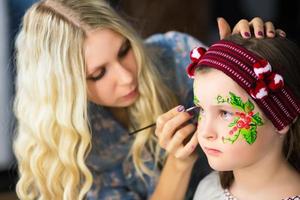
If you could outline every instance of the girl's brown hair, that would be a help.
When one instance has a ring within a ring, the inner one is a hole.
[[[285,38],[280,37],[260,39],[254,38],[249,39],[245,40],[239,35],[232,35],[225,39],[233,42],[242,46],[266,59],[267,59],[272,66],[273,70],[280,74],[284,77],[285,84],[291,89],[296,96],[300,99],[300,50],[298,46],[289,40]],[[283,149],[283,153],[288,162],[300,173],[300,121],[298,117],[295,122],[289,126],[290,128],[284,140]],[[220,172],[220,178],[221,184],[223,188],[229,188],[233,182],[234,178],[232,171],[226,171],[224,172]]]

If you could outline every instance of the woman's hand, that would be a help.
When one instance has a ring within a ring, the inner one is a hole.
[[[251,36],[251,30],[250,32],[251,27],[253,27],[253,31],[255,35],[256,38],[263,38],[266,36],[271,38],[275,37],[276,34],[281,35],[279,36],[284,37],[286,36],[285,32],[280,29],[275,29],[273,23],[268,21],[264,23],[262,19],[258,17],[253,18],[250,22],[245,19],[241,19],[234,27],[232,31],[228,23],[225,19],[221,17],[217,19],[219,31],[220,39],[222,39],[230,35],[231,34],[235,34],[239,33],[241,34],[243,38],[250,38]]]
[[[159,143],[162,148],[166,150],[169,154],[173,156],[184,165],[190,165],[190,163],[194,163],[196,161],[197,157],[195,150],[198,143],[196,135],[194,133],[196,129],[195,125],[191,123],[188,123],[188,120],[192,118],[192,114],[189,114],[189,112],[185,112],[184,106],[178,106],[174,108],[158,117],[156,124],[156,128],[155,133],[158,138]]]

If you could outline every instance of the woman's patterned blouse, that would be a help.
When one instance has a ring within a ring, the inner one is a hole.
[[[118,199],[127,200],[148,199],[153,192],[159,176],[160,171],[156,171],[157,176],[152,177],[145,175],[143,180],[137,174],[134,168],[132,160],[128,155],[134,136],[129,136],[128,131],[119,123],[114,118],[110,112],[105,108],[90,103],[89,108],[89,115],[92,132],[92,149],[87,159],[87,163],[93,175],[93,184],[91,190],[88,192],[87,199],[92,200],[120,200]],[[154,49],[159,62],[158,69],[162,76],[164,81],[169,88],[173,90],[178,97],[179,101],[182,105],[191,106],[193,101],[192,82],[187,76],[185,72],[185,67],[190,63],[189,54],[190,50],[197,46],[202,45],[199,41],[189,35],[177,32],[170,32],[163,34],[156,34],[145,40],[146,46],[152,53]],[[147,164],[150,168],[154,163],[152,156],[145,154],[143,158],[148,160]]]

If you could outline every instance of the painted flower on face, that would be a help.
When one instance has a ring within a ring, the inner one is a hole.
[[[254,108],[254,104],[248,99],[248,101],[244,102],[243,103],[242,99],[231,92],[229,92],[230,97],[228,98],[224,98],[218,94],[217,99],[217,103],[219,104],[223,103],[227,103],[231,105],[232,107],[237,109],[241,111],[242,112],[236,112],[235,115],[236,116],[233,121],[227,126],[232,128],[229,132],[230,137],[224,137],[222,138],[224,143],[227,141],[231,143],[234,143],[241,134],[248,144],[252,144],[256,141],[257,133],[257,126],[262,126],[263,122],[258,112],[254,114],[253,112]]]

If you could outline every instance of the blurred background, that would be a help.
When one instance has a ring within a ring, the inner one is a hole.
[[[131,23],[140,35],[144,38],[152,34],[165,32],[171,30],[175,30],[188,33],[192,35],[208,45],[219,38],[216,23],[216,17],[223,17],[230,23],[231,27],[243,18],[249,20],[255,16],[259,16],[265,21],[272,21],[277,28],[281,28],[287,33],[287,37],[300,45],[300,1],[284,0],[206,0],[191,0],[187,1],[181,0],[108,0],[111,5],[116,9],[118,13]],[[12,112],[12,108],[14,93],[14,79],[15,75],[14,56],[14,39],[20,25],[20,21],[26,9],[32,5],[37,0],[0,0],[0,200],[4,200],[17,199],[14,193],[15,185],[17,178],[16,163],[12,151],[12,142],[14,135],[15,120]]]

